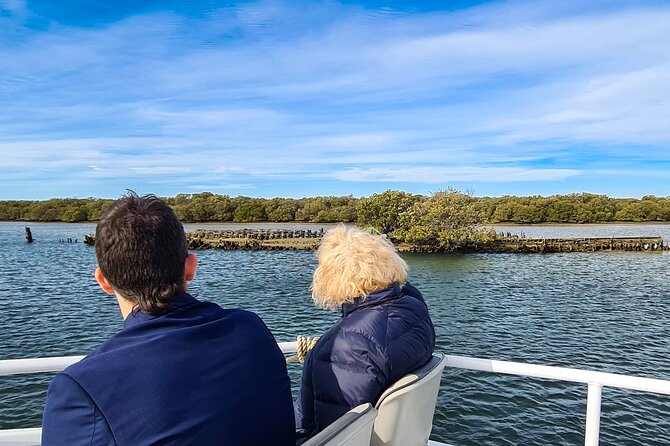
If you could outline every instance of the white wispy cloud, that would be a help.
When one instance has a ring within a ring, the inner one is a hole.
[[[332,174],[337,178],[344,181],[363,182],[391,182],[404,183],[447,184],[457,182],[473,182],[494,183],[551,181],[562,180],[580,174],[579,170],[565,169],[538,169],[495,167],[419,167],[397,168],[371,168],[367,169],[353,168]]]
[[[249,190],[254,189],[254,185],[252,184],[237,183],[211,184],[201,184],[191,185],[190,188],[191,190],[202,191],[219,191],[221,190],[226,191]]]
[[[5,11],[9,13],[12,18],[19,20],[23,20],[27,14],[27,5],[25,0],[0,0],[0,11]]]
[[[609,4],[605,2],[499,2],[453,11],[410,12],[327,2],[254,1],[193,16],[167,11],[139,14],[96,27],[78,27],[53,21],[47,32],[29,28],[30,6],[18,0],[2,0],[0,59],[0,170],[15,179],[36,178],[40,169],[54,169],[75,181],[156,179],[160,174],[186,189],[213,188],[224,178],[223,189],[265,183],[263,194],[273,194],[270,182],[280,178],[287,189],[292,182],[310,181],[316,193],[329,188],[326,181],[361,183],[463,184],[575,181],[632,163],[670,162],[670,82],[669,5],[651,2]]]
[[[140,166],[138,167],[130,167],[130,171],[141,174],[150,175],[178,174],[186,174],[192,171],[188,168],[172,166]]]

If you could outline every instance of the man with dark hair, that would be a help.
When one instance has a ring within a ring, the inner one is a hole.
[[[294,424],[290,384],[283,356],[270,332],[255,314],[241,310],[225,310],[213,303],[201,302],[187,293],[188,283],[194,278],[197,265],[196,255],[188,253],[184,230],[171,208],[157,197],[129,194],[111,205],[103,215],[96,229],[95,249],[99,266],[94,274],[102,290],[116,297],[124,322],[123,329],[82,360],[56,375],[49,387],[44,413],[42,441],[43,445],[288,445],[294,445]]]

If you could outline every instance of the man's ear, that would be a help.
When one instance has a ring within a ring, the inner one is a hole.
[[[114,294],[114,290],[107,280],[104,276],[100,268],[98,266],[95,271],[95,278],[97,282],[103,291],[109,294]]]
[[[191,253],[188,256],[185,261],[184,278],[185,281],[188,282],[192,281],[194,279],[198,263],[197,258],[195,254]]]

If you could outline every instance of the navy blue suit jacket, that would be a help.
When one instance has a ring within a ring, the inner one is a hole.
[[[123,329],[78,363],[57,374],[49,387],[43,421],[43,445],[245,445],[294,445],[294,422],[290,386],[284,358],[273,337],[257,315],[243,310],[225,310],[213,303],[201,302],[184,293],[174,296],[174,304],[168,313],[157,318],[135,310],[125,320]]]

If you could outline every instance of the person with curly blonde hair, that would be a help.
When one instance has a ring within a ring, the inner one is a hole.
[[[407,373],[422,366],[431,358],[435,344],[435,331],[425,302],[420,292],[407,282],[408,266],[385,236],[361,229],[340,225],[326,233],[317,251],[318,266],[313,275],[312,296],[315,303],[322,308],[341,308],[342,316],[318,341],[306,359],[302,375],[300,394],[295,403],[296,429],[299,437],[309,437],[322,430],[353,407],[366,402],[374,403],[385,389]]]

